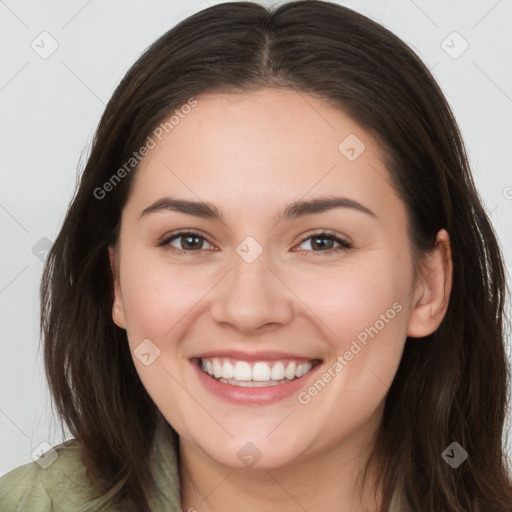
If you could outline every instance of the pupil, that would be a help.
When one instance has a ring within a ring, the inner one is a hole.
[[[182,247],[184,249],[192,249],[197,247],[201,243],[198,236],[188,236],[183,238]],[[195,241],[196,243],[193,242]]]
[[[312,240],[314,241],[313,246],[319,249],[324,250],[331,248],[332,247],[326,247],[329,246],[332,242],[332,240],[326,237],[316,237]],[[319,240],[320,240],[324,242],[319,244],[315,242]]]

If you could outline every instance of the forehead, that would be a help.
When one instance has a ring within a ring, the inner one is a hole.
[[[374,199],[386,200],[386,195],[396,197],[383,162],[381,150],[369,134],[343,112],[303,92],[279,89],[262,89],[255,92],[206,94],[196,97],[197,104],[179,119],[167,133],[163,133],[155,148],[150,151],[137,170],[133,194],[140,208],[166,194],[218,203],[227,207],[231,205],[239,209],[262,202],[269,206],[273,203],[291,202],[307,195],[350,194],[353,199],[363,202],[366,195],[375,195]]]

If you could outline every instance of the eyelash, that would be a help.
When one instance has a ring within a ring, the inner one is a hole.
[[[340,245],[339,247],[323,250],[315,251],[311,250],[303,251],[305,250],[295,252],[307,252],[319,254],[332,254],[352,248],[352,244],[346,240],[340,238],[333,233],[328,231],[322,231],[320,232],[311,234],[303,239],[301,241],[298,245],[302,245],[306,240],[317,238],[324,238],[332,240]],[[191,230],[179,232],[167,237],[158,244],[158,245],[177,253],[181,255],[189,255],[193,256],[198,255],[193,253],[199,253],[203,250],[188,250],[175,248],[169,245],[171,242],[187,235],[192,235],[209,243],[207,239],[198,232]]]

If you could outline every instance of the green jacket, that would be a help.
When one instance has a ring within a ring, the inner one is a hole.
[[[78,441],[73,439],[54,447],[58,456],[46,469],[36,461],[18,467],[0,478],[0,512],[120,512],[112,504],[111,497],[118,489],[114,489],[103,496],[96,495],[89,476],[81,459]],[[160,423],[156,431],[155,441],[151,455],[151,464],[154,470],[156,484],[150,501],[151,511],[181,512],[178,470],[176,456],[167,422]]]
[[[53,447],[58,456],[46,469],[36,461],[18,467],[0,478],[0,512],[119,512],[111,503],[111,496],[116,489],[103,496],[95,496],[91,481],[81,460],[78,442],[74,439]],[[179,476],[176,457],[167,423],[161,424],[157,429],[151,457],[151,463],[154,470],[156,485],[150,501],[151,510],[166,512],[181,512],[180,503]],[[396,499],[389,512],[399,512],[399,505]]]

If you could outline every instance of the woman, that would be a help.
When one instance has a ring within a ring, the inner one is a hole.
[[[450,108],[428,70],[408,47],[386,29],[347,8],[326,2],[306,1],[285,4],[272,11],[253,3],[224,3],[204,10],[181,22],[152,45],[125,76],[106,108],[78,189],[46,264],[41,293],[46,373],[58,412],[76,439],[58,446],[37,462],[19,467],[0,479],[1,510],[124,510],[251,511],[269,510],[506,512],[512,510],[512,484],[506,467],[501,438],[505,416],[507,371],[503,340],[504,269],[497,241],[473,184],[462,141]]]

